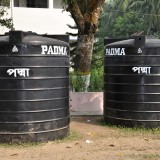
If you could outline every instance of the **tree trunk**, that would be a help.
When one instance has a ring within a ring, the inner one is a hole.
[[[81,75],[82,80],[84,84],[84,88],[83,86],[85,92],[87,92],[90,82],[91,65],[92,59],[93,46],[94,38],[94,34],[90,35],[79,35],[77,43],[77,53],[76,51],[77,55],[77,60],[76,69],[79,75]]]
[[[91,70],[91,66],[92,56],[93,46],[94,36],[93,34],[91,35],[79,35],[78,38],[76,51],[77,55],[77,63],[76,65],[77,71],[83,75],[87,75],[90,74]]]
[[[64,2],[68,4],[67,8],[66,10],[70,12],[72,17],[74,20],[77,26],[78,30],[78,38],[76,52],[76,57],[75,59],[77,64],[75,64],[75,69],[82,78],[84,81],[85,87],[84,87],[86,92],[90,83],[91,63],[92,59],[92,55],[94,39],[94,34],[96,33],[98,26],[98,21],[100,14],[101,8],[105,1],[105,0],[79,0],[63,0]]]

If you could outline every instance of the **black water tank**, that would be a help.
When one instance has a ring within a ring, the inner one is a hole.
[[[122,125],[132,127],[141,126],[151,128],[160,126],[160,40],[156,39],[146,39],[145,36],[138,36],[127,40],[116,42],[109,44],[105,44],[105,65],[104,70],[105,74],[104,79],[105,84],[104,95],[104,117],[106,122],[117,125]]]
[[[62,138],[68,134],[69,130],[69,120],[70,122],[69,110],[69,43],[50,38],[45,38],[29,32],[15,31],[11,31],[8,35],[0,37],[0,142],[31,141],[47,141]]]

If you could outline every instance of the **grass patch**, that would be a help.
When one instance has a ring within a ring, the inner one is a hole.
[[[47,144],[47,142],[24,142],[20,143],[0,143],[0,148],[17,148],[21,149],[22,148],[37,147],[43,146]],[[56,143],[71,142],[77,140],[81,138],[81,136],[77,131],[71,130],[69,134],[69,135],[62,139],[60,139],[53,141],[48,141],[51,142]]]
[[[160,160],[160,154],[155,153],[151,153],[147,154],[148,153],[144,154],[140,154],[136,155],[133,154],[129,156],[131,158],[135,160]]]
[[[109,123],[105,123],[102,119],[100,122],[100,125],[106,127],[120,131],[127,133],[144,133],[160,135],[160,127],[155,128],[151,128],[137,127],[127,127],[119,125],[113,125]]]
[[[82,137],[77,131],[71,130],[68,136],[63,139],[59,140],[57,140],[54,142],[61,143],[66,142],[70,142],[78,140]]]
[[[159,160],[160,158],[160,154],[157,154],[152,153],[148,154],[144,154],[134,155],[130,155],[130,157],[136,160]]]
[[[145,154],[140,156],[146,160],[159,160],[160,158],[160,154]]]
[[[41,142],[24,142],[20,143],[0,143],[0,148],[20,148],[18,149],[24,148],[37,147],[45,145],[47,143]]]
[[[64,140],[69,141],[73,141],[81,138],[81,135],[76,131],[71,130],[70,133]]]

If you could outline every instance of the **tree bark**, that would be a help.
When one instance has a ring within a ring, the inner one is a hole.
[[[77,50],[76,54],[77,52],[77,59],[76,70],[83,75],[87,75],[90,74],[91,70],[92,55],[93,47],[94,36],[93,34],[91,35],[79,35],[78,37],[77,46],[76,50]]]
[[[69,0],[68,2],[68,6],[67,11],[69,11],[77,26],[78,30],[78,36],[76,52],[76,61],[75,68],[79,75],[80,74],[81,75],[85,82],[85,91],[86,91],[90,83],[91,64],[92,60],[92,56],[94,40],[94,34],[96,33],[98,26],[98,21],[100,14],[101,8],[105,0]]]
[[[81,76],[81,81],[82,79],[83,85],[82,90],[85,92],[89,91],[88,90],[88,88],[90,84],[91,68],[92,58],[93,44],[94,38],[94,34],[90,35],[79,35],[78,38],[76,50],[76,62],[75,67],[77,68],[75,68],[78,75]]]

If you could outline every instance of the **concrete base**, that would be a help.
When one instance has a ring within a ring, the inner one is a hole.
[[[103,115],[103,92],[71,92],[70,95],[70,111],[71,115]]]

